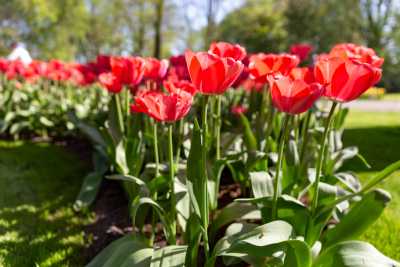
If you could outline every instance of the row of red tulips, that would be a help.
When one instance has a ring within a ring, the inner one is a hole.
[[[390,198],[387,193],[373,188],[400,166],[400,161],[391,165],[362,186],[353,174],[339,171],[344,160],[357,155],[357,149],[342,149],[340,124],[346,115],[339,103],[355,100],[381,78],[383,60],[372,49],[352,44],[338,44],[327,54],[315,56],[310,66],[305,66],[312,50],[310,45],[296,45],[291,48],[291,54],[247,54],[245,49],[239,45],[220,42],[211,45],[208,51],[198,52],[187,51],[184,55],[172,57],[169,61],[138,57],[99,56],[95,62],[82,65],[88,71],[80,73],[88,83],[97,82],[112,94],[106,122],[93,128],[78,122],[78,127],[92,138],[100,157],[105,157],[106,168],[97,163],[84,188],[95,188],[90,182],[109,173],[108,178],[122,181],[130,202],[132,223],[138,230],[114,242],[92,261],[87,267],[100,266],[214,266],[221,257],[226,265],[242,262],[257,266],[340,267],[369,266],[399,266],[396,262],[384,256],[367,243],[352,241],[379,217]],[[217,203],[223,169],[229,170],[234,182],[241,184],[243,198],[222,207]],[[50,80],[63,76],[62,81],[68,83],[77,81],[69,64],[60,64],[56,71],[51,61],[39,77]],[[5,62],[1,68],[8,78],[29,79],[23,72],[33,66],[23,66],[13,75],[7,74],[15,63]],[[316,108],[315,102],[322,97],[333,103],[327,116]],[[154,240],[156,235],[169,244],[160,248]],[[138,212],[142,205],[150,205],[155,212]],[[150,234],[144,231],[144,223],[152,225]],[[157,222],[162,222],[163,233],[157,233]],[[241,134],[234,133],[236,124],[240,124]],[[222,119],[229,116],[229,107],[236,118]],[[225,226],[229,226],[222,238],[218,239]]]

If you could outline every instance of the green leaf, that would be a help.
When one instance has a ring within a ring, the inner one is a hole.
[[[244,129],[243,136],[245,138],[243,138],[248,151],[253,151],[257,149],[257,141],[255,136],[254,135],[247,117],[242,114],[240,114],[240,120]]]
[[[164,229],[164,233],[168,241],[169,239],[173,237],[172,235],[173,231],[170,227],[171,225],[168,219],[167,218],[167,214],[163,208],[156,202],[150,198],[146,197],[137,197],[133,202],[131,208],[131,215],[133,223],[135,223],[138,210],[141,206],[147,204],[151,206],[157,213],[163,225]]]
[[[400,169],[400,160],[398,161],[397,161],[388,166],[377,174],[374,177],[367,181],[367,182],[364,186],[363,190],[362,191],[364,192],[370,189],[382,181],[394,172],[399,169]]]
[[[274,221],[269,223],[259,226],[248,232],[243,234],[230,236],[222,239],[219,241],[213,254],[213,257],[220,256],[225,256],[238,257],[242,258],[246,255],[257,258],[264,258],[267,260],[276,257],[276,252],[288,253],[288,262],[293,265],[289,266],[307,267],[311,265],[311,252],[306,243],[300,240],[293,240],[292,237],[294,233],[291,225],[283,221]]]
[[[207,181],[206,172],[203,166],[204,166],[201,152],[202,148],[201,131],[197,121],[195,121],[192,136],[191,146],[187,163],[187,182],[188,190],[192,205],[196,214],[201,218],[207,209],[207,195],[204,195],[202,188]]]
[[[329,229],[324,237],[324,246],[330,246],[339,242],[357,238],[361,234],[379,218],[387,204],[391,200],[389,193],[379,189],[376,189],[363,196],[362,200],[354,204],[349,211],[334,228]]]
[[[121,140],[118,144],[115,149],[115,162],[119,169],[123,174],[127,174],[129,173],[129,169],[127,165],[125,149],[123,140]]]
[[[184,266],[185,264],[185,260],[187,248],[187,246],[167,246],[154,251],[151,261],[151,263],[150,267],[173,267]]]
[[[68,111],[67,115],[70,121],[81,131],[94,143],[104,147],[106,146],[106,143],[98,129],[88,124],[81,121],[76,115],[73,111]]]
[[[216,216],[211,225],[209,230],[210,234],[210,240],[213,241],[217,232],[221,227],[237,220],[257,220],[261,219],[261,214],[258,208],[254,205],[246,203],[234,202],[224,207]]]
[[[112,180],[117,180],[130,182],[136,184],[140,186],[146,186],[146,184],[139,178],[129,175],[116,174],[114,175],[107,175],[106,178]]]
[[[269,197],[273,195],[274,187],[273,178],[268,174],[270,173],[263,171],[259,171],[261,172],[251,172],[249,173],[251,181],[251,186],[254,197],[257,198],[265,197]]]
[[[208,182],[208,192],[210,209],[213,210],[217,209],[218,201],[219,190],[220,184],[220,180],[222,172],[227,162],[226,160],[218,160],[215,162],[213,162],[212,167],[208,169],[210,169],[208,177],[209,177]]]
[[[74,210],[78,211],[91,205],[94,201],[96,197],[98,192],[104,175],[108,169],[109,165],[106,158],[100,153],[97,152],[93,154],[93,159],[94,171],[90,173],[85,177],[78,195],[73,206]]]
[[[337,244],[331,247],[326,250],[318,257],[312,267],[399,267],[400,265],[399,263],[387,257],[377,250],[375,247],[368,243],[359,241],[345,241]]]
[[[148,248],[144,241],[138,236],[127,235],[113,242],[101,251],[86,267],[127,267],[131,266],[140,267],[146,267],[150,266],[153,250],[152,248]]]

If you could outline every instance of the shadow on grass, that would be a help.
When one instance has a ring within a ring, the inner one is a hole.
[[[79,254],[84,244],[82,227],[86,220],[73,212],[71,205],[79,189],[82,178],[88,167],[75,156],[66,152],[63,148],[41,143],[6,142],[0,141],[0,266],[11,267],[36,266],[81,266]]]
[[[352,128],[344,130],[344,146],[357,146],[361,155],[365,157],[365,158],[371,166],[371,169],[366,168],[364,164],[358,159],[354,159],[350,160],[345,163],[344,169],[351,170],[357,172],[369,172],[380,171],[388,165],[400,159],[400,127],[373,127],[369,128]]]

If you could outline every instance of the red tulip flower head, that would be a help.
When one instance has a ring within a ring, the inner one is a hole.
[[[156,120],[160,122],[174,122],[186,116],[190,109],[192,104],[193,98],[189,93],[184,92],[176,93],[172,93],[168,95],[158,91],[149,91],[139,95],[135,97],[135,103],[131,107],[131,111],[136,112],[145,113]]]
[[[170,93],[179,93],[184,92],[188,93],[193,96],[194,95],[198,92],[197,91],[193,84],[187,81],[181,80],[183,81],[164,81],[163,86],[164,84],[165,89]]]
[[[281,111],[292,115],[301,113],[306,111],[311,108],[315,101],[320,98],[323,93],[323,87],[321,84],[315,83],[308,84],[308,83],[301,79],[293,79],[288,76],[277,74],[269,78],[270,89],[273,103],[276,108]]]
[[[305,44],[295,44],[290,47],[290,53],[299,57],[300,61],[303,61],[309,57],[309,55],[312,51],[314,49],[312,45],[304,43]]]
[[[222,94],[237,80],[243,69],[243,64],[239,61],[233,59],[229,57],[227,58],[220,57],[214,54],[206,52],[200,52],[194,53],[188,50],[185,55],[188,68],[191,79],[198,92],[208,95],[217,95]]]
[[[324,95],[332,100],[340,102],[348,102],[357,98],[368,89],[380,80],[382,73],[381,69],[374,67],[371,65],[354,60],[339,58],[325,58],[317,62],[314,69],[316,81],[326,86],[325,94]]]
[[[295,67],[300,63],[298,56],[287,54],[268,54],[260,53],[250,57],[249,71],[252,78],[258,82],[265,83],[268,81],[268,76],[278,73],[281,73],[282,75],[286,75]]]
[[[246,52],[245,48],[237,44],[232,44],[225,42],[213,42],[210,46],[209,52],[221,57],[230,57],[234,59],[234,60],[241,61],[246,57]]]
[[[146,58],[145,61],[145,69],[144,78],[146,79],[150,79],[156,81],[162,80],[166,75],[169,65],[169,61],[164,59],[165,60],[159,60],[155,58]]]
[[[303,80],[307,83],[310,84],[314,82],[315,82],[313,68],[309,67],[297,67],[292,69],[289,75],[293,80]]]
[[[362,46],[360,46],[350,43],[345,43],[343,44],[338,44],[332,48],[329,54],[330,57],[338,57],[346,59],[348,58],[351,59],[372,65],[373,66],[379,68],[383,65],[385,59],[378,57],[373,49]]]

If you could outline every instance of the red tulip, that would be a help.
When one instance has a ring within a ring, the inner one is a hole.
[[[173,122],[179,120],[184,117],[188,113],[190,109],[192,104],[193,98],[189,93],[184,92],[176,93],[172,93],[168,95],[161,92],[155,91],[150,91],[141,94],[135,97],[135,103],[131,107],[131,111],[136,112],[145,113],[158,121],[167,122]]]
[[[156,81],[162,80],[166,75],[169,66],[169,62],[166,60],[159,60],[155,58],[146,58],[145,61],[145,67],[144,78],[146,79],[150,79]]]
[[[301,61],[302,61],[308,58],[310,53],[314,49],[312,45],[304,43],[305,44],[295,44],[290,47],[290,53],[298,56],[300,60]]]
[[[279,110],[291,114],[298,114],[307,111],[314,103],[323,93],[323,85],[316,83],[307,84],[303,79],[293,80],[292,78],[278,74],[274,76],[270,76],[269,81],[272,99],[274,106]]]
[[[211,53],[203,52],[194,53],[188,50],[185,55],[189,72],[192,82],[198,91],[202,93],[202,94],[211,95],[223,94],[237,79],[243,70],[243,65],[242,63],[231,58],[223,58]]]
[[[190,80],[190,76],[189,75],[185,57],[184,55],[176,55],[178,56],[173,56],[169,59],[171,67],[170,66],[168,76],[176,78],[176,80]]]
[[[380,80],[382,73],[380,69],[367,64],[355,60],[339,58],[325,58],[317,62],[314,69],[316,81],[326,86],[325,96],[335,101],[344,102],[348,102],[357,98],[368,89]]]
[[[297,67],[292,69],[289,75],[293,80],[303,80],[307,83],[310,84],[315,82],[314,74],[313,72],[313,68],[307,67]]]
[[[330,57],[334,57],[347,58],[370,64],[375,67],[380,68],[384,62],[383,58],[378,57],[373,49],[362,46],[360,46],[350,43],[345,43],[343,44],[338,44],[332,48],[329,54]]]
[[[232,44],[225,42],[213,42],[210,46],[209,52],[214,54],[220,57],[230,57],[234,59],[235,60],[239,60],[239,61],[243,60],[246,56],[246,52],[245,48],[237,44]]]
[[[192,95],[194,95],[198,92],[197,91],[193,84],[187,81],[164,81],[163,85],[169,93],[178,93],[178,94],[183,91]]]
[[[237,115],[242,114],[247,112],[247,108],[241,105],[235,105],[237,106],[232,106],[231,111],[232,114]]]
[[[141,81],[143,77],[145,69],[145,63],[143,59],[139,57],[111,57],[110,63],[111,67],[111,71],[113,75],[117,77],[122,84],[132,86],[138,85]]]
[[[297,56],[288,54],[268,54],[260,53],[250,57],[249,71],[252,78],[254,78],[257,82],[266,83],[269,75],[272,75],[276,73],[280,73],[284,75],[288,74],[291,70],[299,64],[299,59]]]
[[[103,73],[99,75],[99,80],[102,85],[106,87],[109,92],[113,93],[117,93],[121,92],[122,88],[122,85],[119,79],[113,73],[109,72],[105,73]]]

